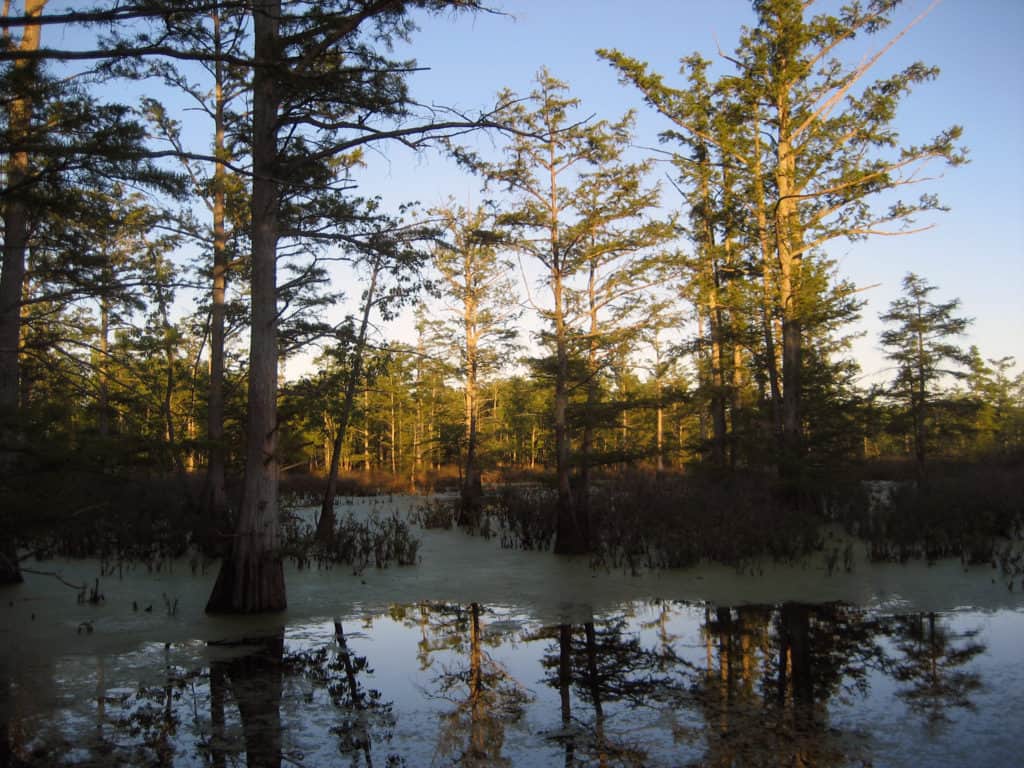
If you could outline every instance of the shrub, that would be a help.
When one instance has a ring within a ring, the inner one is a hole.
[[[386,568],[393,564],[404,566],[417,564],[420,542],[412,534],[409,524],[395,514],[383,518],[357,519],[351,513],[340,520],[332,537],[328,541],[316,540],[311,526],[296,522],[294,516],[285,527],[284,555],[294,560],[300,568],[309,566],[313,561],[320,567],[330,567],[336,564],[351,565],[354,574],[360,574],[371,564],[377,568]]]
[[[869,552],[874,560],[904,560],[923,557],[931,561],[944,557],[959,557],[966,563],[976,564],[992,561],[998,541],[1020,537],[1024,517],[1024,479],[1019,465],[996,465],[947,466],[943,473],[929,476],[925,482],[905,484],[898,489],[888,507],[875,511],[860,521],[859,532],[869,543]]]

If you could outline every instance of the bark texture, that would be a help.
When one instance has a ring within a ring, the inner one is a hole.
[[[230,552],[223,562],[206,610],[210,612],[257,612],[285,610],[286,602],[283,568],[279,552],[280,530],[278,511],[279,458],[276,403],[278,366],[277,341],[276,252],[278,229],[279,193],[276,170],[279,95],[274,66],[280,61],[279,22],[282,4],[277,0],[259,4],[253,12],[254,23],[253,130],[252,255],[252,318],[248,402],[246,465],[242,502]]]
[[[0,418],[5,428],[15,420],[19,404],[19,354],[21,331],[21,307],[23,287],[25,280],[29,225],[29,212],[24,186],[29,175],[29,156],[26,150],[18,149],[11,153],[5,168],[7,177],[3,209],[4,226],[3,265],[0,275]],[[15,81],[21,86],[7,104],[10,139],[15,146],[27,144],[30,137],[33,100],[29,83],[31,62],[25,58],[14,61]],[[18,48],[22,53],[39,49],[41,28],[39,24],[26,24]],[[25,0],[25,15],[30,18],[40,17],[46,0]]]

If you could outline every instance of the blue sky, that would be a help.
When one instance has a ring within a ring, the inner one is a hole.
[[[1024,367],[1024,313],[1020,297],[1024,281],[1024,0],[944,0],[878,63],[878,77],[918,60],[941,67],[940,79],[922,87],[903,103],[897,124],[905,143],[923,142],[950,124],[963,124],[971,163],[948,171],[932,187],[952,210],[929,219],[937,227],[920,235],[830,245],[829,254],[839,261],[841,273],[861,285],[882,284],[864,293],[869,302],[862,325],[869,335],[854,348],[870,381],[886,366],[877,347],[878,315],[898,293],[901,276],[912,270],[938,286],[936,298],[960,297],[963,313],[976,319],[967,343],[977,343],[986,357],[1016,356]],[[599,0],[499,0],[498,7],[507,14],[425,18],[410,45],[398,48],[397,55],[413,57],[430,70],[414,75],[411,88],[416,98],[470,110],[484,108],[505,85],[525,94],[537,69],[544,64],[583,101],[582,113],[615,119],[628,109],[638,110],[638,145],[653,145],[666,122],[643,105],[636,91],[618,84],[614,71],[593,53],[597,47],[613,47],[647,62],[669,78],[677,71],[679,58],[695,51],[715,60],[717,47],[731,53],[743,24],[753,21],[748,0],[638,0],[628,3]],[[364,193],[381,194],[391,203],[416,199],[429,206],[452,194],[461,202],[477,199],[479,183],[439,156],[390,147],[375,155],[358,177]],[[874,49],[929,6],[928,0],[905,0],[890,29],[866,43]],[[837,2],[817,0],[821,10],[835,9]],[[855,48],[849,54],[859,58],[865,48]]]

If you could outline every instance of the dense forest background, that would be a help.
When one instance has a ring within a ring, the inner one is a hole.
[[[1024,440],[1024,380],[1012,360],[963,343],[971,310],[924,276],[907,273],[902,294],[883,314],[879,344],[891,365],[889,380],[868,385],[850,351],[852,325],[864,308],[863,295],[829,256],[832,243],[914,234],[942,213],[940,169],[967,161],[959,127],[938,125],[928,141],[906,144],[893,126],[901,99],[939,74],[922,62],[876,80],[872,67],[908,31],[888,25],[898,1],[875,0],[819,11],[798,0],[759,0],[734,53],[683,56],[680,71],[664,77],[627,52],[599,50],[642,109],[657,112],[665,128],[658,148],[637,148],[634,115],[592,115],[556,73],[540,68],[530,92],[497,91],[494,103],[474,113],[418,103],[408,84],[417,62],[391,59],[391,43],[414,41],[417,18],[491,12],[472,0],[72,3],[68,11],[30,0],[4,6],[2,44],[3,270],[0,288],[0,390],[6,571],[16,571],[16,546],[73,530],[81,552],[164,535],[228,554],[211,606],[250,610],[281,606],[279,484],[321,498],[320,540],[335,537],[334,496],[343,490],[460,489],[459,523],[479,526],[486,483],[538,479],[553,488],[551,535],[559,553],[599,550],[609,518],[593,487],[617,487],[645,511],[671,517],[678,499],[725,509],[740,502],[819,515],[836,506],[829,493],[862,478],[911,480],[958,514],[953,530],[996,495],[985,533],[1004,529]],[[427,207],[359,194],[366,152],[393,143],[447,154],[480,181],[480,199]],[[842,46],[865,36],[877,38],[874,57],[844,58]],[[414,335],[388,339],[388,320],[413,315]],[[933,550],[947,555],[961,546],[944,540]],[[486,131],[489,150],[469,138]],[[147,95],[118,103],[121,91]]]

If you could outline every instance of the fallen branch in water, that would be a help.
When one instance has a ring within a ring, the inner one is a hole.
[[[35,575],[50,576],[55,578],[61,583],[82,593],[87,588],[86,584],[77,585],[67,581],[56,571],[40,571],[22,567],[21,570],[23,573],[27,573]]]

